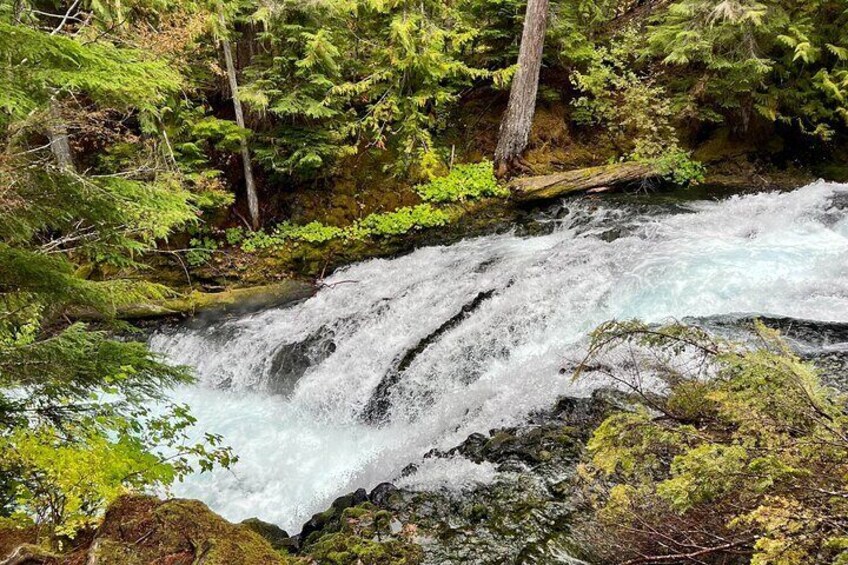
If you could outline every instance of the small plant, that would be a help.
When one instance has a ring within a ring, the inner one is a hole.
[[[307,224],[300,226],[295,225],[285,222],[279,225],[275,228],[274,233],[280,237],[290,240],[302,241],[310,243],[323,243],[341,237],[344,233],[343,229],[333,226],[329,226],[317,221],[314,221]]]
[[[191,239],[189,243],[191,247],[185,254],[186,260],[189,265],[193,267],[197,267],[207,263],[211,258],[214,252],[218,249],[218,242],[210,236],[199,236]]]
[[[359,236],[366,234],[377,236],[397,235],[405,233],[411,230],[446,225],[450,219],[448,214],[427,204],[423,204],[413,207],[403,207],[393,212],[372,214],[357,223],[354,232]]]
[[[241,249],[246,252],[251,253],[261,250],[271,248],[281,244],[285,241],[264,231],[256,231],[245,238],[241,244]]]
[[[681,150],[677,150],[668,152],[657,158],[649,160],[659,171],[660,175],[676,185],[682,186],[698,184],[704,181],[705,168],[703,164],[692,159],[689,153]]]
[[[241,250],[250,253],[266,249],[280,248],[291,242],[302,242],[316,244],[337,240],[358,241],[366,238],[404,234],[414,230],[442,226],[450,223],[450,215],[444,211],[427,204],[423,204],[413,207],[403,207],[391,212],[374,213],[346,228],[330,226],[314,221],[304,225],[296,225],[286,222],[280,224],[270,233],[259,231],[246,235],[241,242]]]
[[[240,227],[235,227],[233,228],[229,228],[225,230],[225,238],[228,245],[234,246],[239,244],[245,240],[246,236],[244,228]]]
[[[316,221],[300,226],[285,222],[276,226],[270,234],[263,231],[258,231],[245,236],[241,242],[241,249],[249,253],[260,250],[285,246],[286,243],[299,241],[309,243],[322,243],[343,237],[346,230],[333,226],[328,226]]]
[[[425,184],[417,186],[416,190],[422,199],[427,202],[454,202],[487,197],[506,197],[509,191],[497,183],[490,160],[477,163],[457,165],[445,176],[436,178]]]

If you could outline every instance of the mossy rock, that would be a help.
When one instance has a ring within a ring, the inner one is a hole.
[[[191,315],[201,312],[228,313],[245,313],[286,304],[307,298],[314,294],[316,287],[311,283],[294,279],[288,279],[273,284],[241,288],[233,288],[217,292],[203,292],[195,290],[180,296],[161,300],[122,305],[117,308],[115,314],[119,319],[134,320],[173,316]],[[69,312],[72,317],[79,319],[102,319],[102,314],[88,310]]]
[[[294,549],[296,545],[295,541],[291,538],[285,530],[274,524],[263,521],[257,518],[251,518],[242,521],[240,524],[250,529],[258,534],[268,541],[271,546],[276,550],[284,549],[289,550]]]
[[[164,563],[172,565],[281,565],[292,562],[272,548],[268,541],[246,526],[233,524],[216,515],[203,503],[193,500],[172,499],[164,501],[149,496],[123,496],[110,506],[88,552],[87,565],[146,565]]]
[[[343,509],[339,518],[339,531],[322,534],[315,532],[310,536],[304,552],[309,558],[320,564],[333,565],[413,565],[420,563],[423,554],[421,547],[402,534],[397,537],[391,533],[392,514],[386,511],[378,509],[375,505],[367,502]]]
[[[422,552],[420,546],[400,540],[394,539],[383,541],[349,534],[342,532],[325,535],[309,548],[309,556],[320,564],[335,565],[414,565],[421,562]]]
[[[0,563],[12,565],[58,565],[60,562],[60,557],[52,553],[37,545],[26,543],[15,547],[6,553],[0,553]]]

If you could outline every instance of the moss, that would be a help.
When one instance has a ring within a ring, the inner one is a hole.
[[[373,517],[377,511],[377,507],[372,504],[367,502],[357,506],[352,506],[344,509],[341,516],[342,522],[353,520],[360,520]]]
[[[144,496],[126,496],[117,500],[109,509],[89,551],[89,563],[116,565],[145,565],[155,562],[165,562],[175,565],[202,563],[206,565],[281,565],[293,562],[273,549],[265,539],[247,527],[230,523],[212,512],[200,501],[175,499],[164,501]]]
[[[474,522],[481,522],[489,517],[489,509],[485,505],[477,503],[473,505],[470,510],[468,516],[469,521]]]
[[[413,565],[421,562],[422,552],[420,547],[411,543],[395,539],[384,541],[375,540],[340,532],[323,536],[309,549],[309,556],[319,564],[346,565]]]
[[[240,524],[255,532],[267,540],[272,547],[276,550],[286,549],[287,550],[296,544],[289,536],[287,532],[274,524],[263,521],[257,518],[251,518],[242,521]]]
[[[119,306],[116,312],[117,317],[123,319],[138,319],[159,317],[183,314],[192,314],[203,311],[238,312],[270,307],[283,304],[308,297],[314,292],[314,286],[308,283],[296,280],[285,280],[275,284],[243,288],[236,288],[214,293],[202,292],[195,290],[178,297],[157,301],[143,302]],[[75,318],[83,319],[100,317],[92,312],[83,311],[74,313]]]
[[[310,535],[303,554],[316,563],[330,565],[411,565],[419,563],[422,557],[422,550],[419,546],[403,535],[393,536],[390,531],[393,518],[390,512],[378,509],[372,503],[366,503],[346,508],[342,511],[339,523],[339,530],[318,536]]]

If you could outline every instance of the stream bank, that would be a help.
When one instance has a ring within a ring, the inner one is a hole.
[[[175,253],[165,252],[151,259],[151,278],[174,289],[176,297],[161,301],[127,305],[118,309],[116,315],[123,319],[146,319],[189,316],[202,311],[230,313],[288,303],[306,298],[323,284],[323,279],[340,267],[368,259],[397,257],[420,247],[452,244],[462,239],[513,230],[530,235],[539,231],[538,214],[557,207],[553,202],[557,197],[586,198],[598,203],[609,197],[619,200],[629,192],[653,192],[657,201],[672,200],[681,202],[698,199],[712,199],[761,191],[788,190],[811,182],[814,178],[809,169],[789,167],[782,168],[750,159],[743,153],[713,158],[703,184],[684,188],[670,186],[640,165],[634,165],[635,174],[631,174],[627,164],[592,167],[544,176],[519,178],[513,182],[521,197],[502,198],[490,197],[449,204],[440,207],[450,218],[449,224],[434,228],[415,229],[403,234],[369,237],[361,240],[333,239],[322,242],[293,241],[283,247],[247,252],[236,246],[224,246],[214,250],[203,264],[191,267]],[[585,194],[591,188],[601,189],[602,194]]]
[[[319,563],[342,565],[401,565],[463,563],[478,565],[556,563],[577,564],[580,551],[569,532],[580,503],[574,487],[574,471],[581,458],[584,443],[595,426],[624,399],[611,391],[601,391],[585,399],[562,398],[550,409],[533,414],[525,427],[493,430],[486,435],[475,433],[450,451],[427,453],[422,464],[437,464],[440,460],[463,457],[480,464],[490,464],[503,478],[489,485],[470,485],[461,491],[447,488],[424,490],[383,483],[368,493],[362,489],[336,499],[326,511],[314,515],[297,535],[291,537],[278,527],[254,518],[235,525],[226,521],[199,501],[175,499],[163,501],[146,496],[126,495],[112,504],[97,530],[81,534],[64,553],[53,553],[36,545],[36,530],[4,530],[0,525],[0,563],[6,565],[144,565],[164,563],[171,565],[273,565]]]

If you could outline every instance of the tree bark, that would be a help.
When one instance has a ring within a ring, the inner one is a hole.
[[[74,171],[75,169],[72,157],[72,153],[69,141],[67,128],[58,110],[55,102],[51,101],[50,106],[50,122],[47,129],[48,138],[50,143],[50,148],[59,169],[65,171]]]
[[[252,168],[249,147],[247,139],[241,139],[241,154],[243,162],[245,182],[247,195],[249,212],[253,229],[258,229],[260,224],[258,198]],[[239,96],[237,77],[232,51],[232,47],[226,36],[222,40],[227,72],[237,124],[240,128],[245,128],[245,124],[243,111]],[[222,30],[226,30],[226,23],[222,12],[219,16]]]
[[[500,178],[505,177],[516,164],[527,145],[534,115],[547,21],[548,0],[528,0],[518,60],[518,68],[513,78],[508,105],[500,126],[498,143],[494,159],[495,173]]]
[[[652,180],[660,176],[656,168],[648,164],[636,162],[626,162],[580,169],[547,175],[521,178],[515,180],[509,185],[514,199],[521,201],[550,199],[574,192],[603,189],[624,185],[636,184]]]

